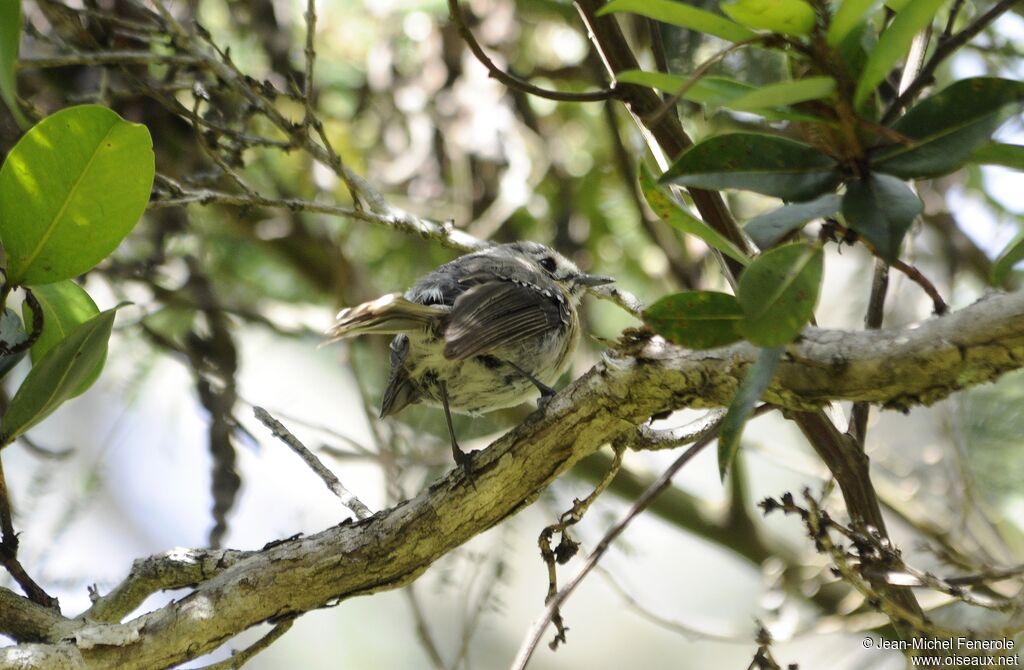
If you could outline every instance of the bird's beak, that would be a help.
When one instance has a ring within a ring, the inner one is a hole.
[[[615,282],[614,278],[606,276],[585,274],[581,274],[576,279],[575,283],[582,286],[591,287],[603,285]]]

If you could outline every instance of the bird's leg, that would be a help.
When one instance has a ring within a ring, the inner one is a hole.
[[[543,409],[556,393],[554,389],[540,381],[528,372],[510,361],[503,361],[506,363],[531,382],[539,391],[541,395],[537,402],[538,408]]]
[[[443,408],[450,437],[453,457],[456,463],[462,470],[475,489],[475,484],[473,479],[471,463],[472,459],[470,455],[463,452],[457,442],[455,435],[446,386],[445,382],[439,380],[438,384],[440,391]]]

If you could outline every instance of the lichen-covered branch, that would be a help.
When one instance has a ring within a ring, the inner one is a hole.
[[[160,570],[161,561],[180,561],[172,555],[154,558],[143,579],[138,565],[127,581],[145,581],[145,588],[97,618],[110,621],[143,592],[195,583],[194,591],[183,598],[125,623],[39,616],[35,604],[1,590],[0,629],[22,641],[49,640],[49,644],[26,644],[0,649],[0,667],[28,667],[148,669],[170,667],[214,650],[240,632],[265,620],[276,621],[351,597],[399,587],[412,581],[439,557],[530,504],[552,480],[605,444],[627,436],[654,414],[671,408],[719,406],[728,403],[757,350],[745,343],[703,352],[686,351],[656,338],[634,340],[598,365],[474,459],[475,489],[458,469],[412,499],[357,523],[346,522],[312,536],[287,539],[257,552],[233,555],[215,570],[182,569]],[[786,409],[805,410],[831,399],[865,400],[899,408],[931,402],[1024,365],[1024,292],[993,295],[952,315],[931,319],[917,328],[861,332],[808,329],[800,342],[791,346],[765,399]],[[124,585],[113,592],[136,592]]]

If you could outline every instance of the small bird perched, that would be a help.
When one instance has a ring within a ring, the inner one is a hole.
[[[380,412],[381,418],[397,413],[408,405],[423,401],[444,408],[455,461],[469,476],[471,459],[458,448],[450,412],[477,414],[520,404],[534,387],[541,392],[540,405],[555,394],[551,386],[568,367],[579,339],[578,304],[586,288],[613,282],[612,278],[582,273],[573,262],[542,244],[526,241],[500,245],[459,257],[421,278],[404,295],[395,293],[340,311],[325,343],[362,334],[395,334],[391,344],[391,369]]]

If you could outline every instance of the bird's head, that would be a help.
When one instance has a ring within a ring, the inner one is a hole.
[[[574,298],[580,297],[586,288],[610,283],[615,280],[610,277],[584,273],[570,259],[542,244],[530,241],[521,241],[494,247],[494,253],[511,255],[523,263],[526,269],[541,273],[558,284]]]

